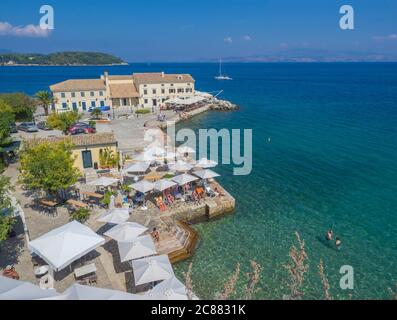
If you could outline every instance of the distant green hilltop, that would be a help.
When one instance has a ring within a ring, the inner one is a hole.
[[[0,65],[6,65],[10,66],[17,65],[42,65],[47,66],[58,65],[62,66],[79,65],[102,65],[125,64],[125,62],[119,58],[109,54],[96,52],[57,52],[59,53],[43,54],[24,54],[12,53],[0,54]]]

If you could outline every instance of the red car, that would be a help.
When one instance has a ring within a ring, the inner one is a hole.
[[[95,133],[96,131],[94,128],[89,125],[85,123],[76,123],[68,129],[69,134],[73,135],[80,134],[86,134]]]

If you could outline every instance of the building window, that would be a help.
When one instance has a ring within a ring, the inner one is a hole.
[[[101,96],[103,96],[103,91],[100,91],[99,94]]]
[[[67,103],[62,103],[62,107],[63,109],[67,109],[68,107]]]
[[[147,95],[147,90],[144,90],[144,95]]]
[[[170,84],[170,86],[174,86],[174,84]]]
[[[77,109],[77,103],[73,102],[72,105],[73,110],[76,111]]]
[[[65,98],[65,93],[63,91],[61,94],[61,98]]]
[[[100,106],[105,106],[105,102],[104,101],[100,101]]]
[[[144,104],[147,104],[148,103],[148,99],[144,99]]]
[[[81,93],[81,97],[85,97],[85,92],[81,92],[80,95]]]
[[[164,87],[164,84],[161,84],[162,87]]]
[[[170,93],[175,93],[175,89],[169,89],[169,93],[172,94]]]
[[[91,107],[95,107],[96,106],[95,101],[91,101]]]
[[[72,92],[71,95],[72,98],[75,98],[76,94],[75,96],[75,92]]]
[[[86,103],[84,100],[82,103],[82,108],[85,112],[86,108]]]
[[[178,91],[176,92],[180,93],[184,93],[184,89],[182,88],[178,88]]]
[[[94,92],[92,90],[90,93],[91,97],[94,97]]]
[[[156,94],[156,89],[153,89],[152,92],[152,94]]]
[[[161,89],[161,93],[164,94],[165,94],[165,89]]]

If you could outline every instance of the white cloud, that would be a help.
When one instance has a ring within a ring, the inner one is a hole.
[[[229,36],[229,37],[224,38],[224,42],[230,44],[233,42],[232,37]]]
[[[0,22],[0,36],[7,36],[28,37],[46,37],[50,35],[51,30],[46,29],[42,29],[40,26],[31,24],[24,26],[14,26],[11,24],[7,22]]]
[[[375,36],[371,38],[374,40],[379,41],[396,40],[397,40],[397,34],[388,34],[390,35],[382,36]]]
[[[252,39],[252,37],[248,35],[245,35],[241,38],[246,41],[251,41]]]

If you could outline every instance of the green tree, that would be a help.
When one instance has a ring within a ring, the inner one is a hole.
[[[4,169],[5,163],[5,156],[3,147],[6,146],[11,143],[12,140],[10,136],[10,126],[14,121],[14,115],[10,106],[0,99],[0,170]]]
[[[24,143],[24,148],[21,153],[20,162],[21,162],[20,171],[21,171],[20,180],[27,188],[45,191],[57,197],[62,201],[65,197],[65,191],[71,186],[76,183],[80,175],[78,169],[74,167],[74,160],[71,149],[73,144],[68,140],[57,142],[53,142],[35,140]]]
[[[16,93],[8,93],[0,94],[0,99],[10,106],[14,115],[16,120],[21,121],[31,121],[37,105],[37,102],[32,98],[23,93],[18,92]]]
[[[4,176],[0,176],[0,242],[1,242],[7,239],[10,231],[11,231],[12,226],[15,222],[15,219],[7,214],[12,211],[13,209],[11,200],[9,194],[10,191],[13,191],[13,187],[12,187],[10,182],[10,178]]]
[[[98,108],[94,108],[91,113],[92,117],[95,119],[99,119],[102,115],[102,111]]]
[[[67,112],[57,113],[53,113],[49,115],[47,119],[47,123],[51,128],[60,130],[65,134],[67,134],[68,129],[74,124],[81,118],[81,115],[76,111],[69,111]]]
[[[70,220],[75,220],[80,222],[83,223],[88,220],[89,217],[91,212],[90,211],[89,209],[85,208],[81,208],[79,209],[74,211],[70,216]]]
[[[49,113],[49,107],[53,104],[54,100],[53,96],[52,96],[51,92],[47,91],[40,91],[35,94],[35,96],[39,105],[43,107],[46,117]]]
[[[12,109],[7,103],[0,99],[0,152],[1,150],[1,146],[7,145],[11,142],[10,137],[10,126],[14,121],[14,115],[12,111]]]

